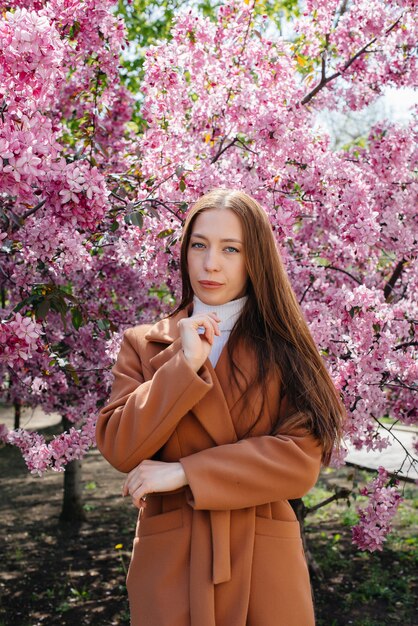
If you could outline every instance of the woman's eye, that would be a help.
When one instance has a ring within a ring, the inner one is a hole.
[[[234,252],[238,253],[239,251],[238,249],[232,246],[227,246],[229,247],[225,248],[226,251],[236,253]]]
[[[192,243],[191,244],[191,248],[200,248],[204,247],[204,244],[200,242],[194,242]]]

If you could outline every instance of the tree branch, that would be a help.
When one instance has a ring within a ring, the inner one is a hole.
[[[239,53],[236,65],[239,66],[243,53],[247,44],[248,37],[249,35],[252,17],[253,12],[255,7],[255,3],[254,1],[252,5],[250,8],[250,18],[248,22],[246,31],[244,36],[244,40],[240,53]],[[225,107],[227,106],[230,98],[232,94],[232,87],[230,87],[228,91],[227,98],[225,103]]]
[[[348,271],[341,268],[336,267],[332,265],[327,265],[329,266],[324,266],[326,270],[327,269],[332,269],[340,272],[343,273],[349,277],[353,280],[358,284],[361,285],[363,284],[361,280],[357,278],[350,273]]]
[[[352,490],[343,487],[338,489],[337,489],[333,496],[330,497],[311,507],[306,507],[305,512],[305,516],[309,514],[314,512],[319,509],[334,501],[342,499],[348,500],[349,495],[352,493]]]
[[[217,162],[223,153],[237,142],[237,140],[236,136],[233,140],[221,149],[218,152],[211,160],[211,164]]]
[[[24,220],[26,219],[35,213],[46,204],[46,199],[45,199],[40,202],[34,207],[22,215],[22,219]]]
[[[416,392],[418,391],[418,387],[414,387],[406,384],[401,381],[396,382],[398,383],[383,383],[384,386],[390,388],[397,389],[395,388],[406,389]],[[369,383],[369,385],[373,385],[373,383]],[[378,383],[379,386],[382,383]]]
[[[401,447],[405,453],[405,457],[400,468],[392,473],[396,475],[401,472],[404,464],[408,458],[410,461],[410,465],[409,469],[414,468],[418,464],[418,460],[414,457],[400,440],[392,431],[393,425],[389,428],[387,427],[377,418],[372,414],[371,415],[374,421],[376,421],[378,425],[389,433],[393,438]]]
[[[418,341],[410,341],[412,342],[407,342],[400,344],[396,345],[393,349],[394,350],[398,350],[407,347],[414,346],[418,346]]]
[[[404,265],[406,264],[406,260],[403,258],[397,264],[394,270],[392,275],[386,284],[384,288],[384,295],[386,302],[390,296],[396,282],[400,276],[403,270]]]
[[[363,54],[364,54],[371,45],[377,41],[377,37],[374,37],[361,48],[346,62],[341,70],[335,72],[331,75],[327,77],[325,76],[323,71],[324,67],[324,58],[322,55],[321,68],[321,78],[319,82],[300,102],[303,106],[306,104],[321,90],[330,82],[340,76]],[[402,13],[396,21],[385,31],[384,36],[388,35],[398,24],[405,13]]]
[[[299,304],[303,304],[302,303],[307,293],[312,286],[312,283],[310,283],[305,289],[303,293],[299,302]]]

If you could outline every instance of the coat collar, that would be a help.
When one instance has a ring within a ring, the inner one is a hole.
[[[149,341],[154,341],[156,342],[170,344],[176,341],[179,337],[179,332],[177,324],[179,320],[189,316],[189,312],[193,309],[191,304],[187,308],[180,311],[173,316],[161,319],[150,328],[145,335],[145,339]]]
[[[191,314],[193,309],[193,302],[189,306],[170,317],[163,318],[157,322],[149,329],[145,335],[145,339],[148,341],[167,344],[170,346],[150,359],[150,363],[153,367],[158,368],[179,350],[181,345],[180,340],[180,335],[178,327],[178,322]],[[212,365],[208,358],[205,363],[211,374],[216,372],[221,382],[225,379],[228,359],[227,356],[227,344],[223,348],[215,368]],[[244,346],[241,343],[238,347],[238,358],[241,368],[247,374],[248,379],[252,379],[252,373],[254,357],[250,355]]]
[[[192,409],[196,416],[207,431],[218,445],[234,442],[237,438],[230,411],[234,402],[230,381],[228,369],[227,346],[225,344],[215,368],[211,364],[210,360],[206,358],[205,365],[213,381],[213,389]],[[172,317],[162,319],[152,326],[145,335],[145,340],[169,345],[149,359],[149,364],[156,370],[169,360],[181,347],[181,341],[177,324],[179,320],[187,317],[192,306],[179,312]]]

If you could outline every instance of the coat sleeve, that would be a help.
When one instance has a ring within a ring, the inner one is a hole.
[[[138,329],[128,329],[124,334],[119,354],[115,365],[112,370],[114,377],[109,403],[100,411],[96,427],[96,439],[98,448],[106,459],[119,471],[129,472],[143,460],[151,458],[167,441],[181,419],[211,388],[213,384],[210,376],[206,369],[202,368],[200,375],[192,369],[185,358],[181,349],[157,370],[151,380],[145,381],[137,340]]]
[[[275,501],[299,498],[306,494],[316,483],[321,465],[322,448],[316,439],[303,428],[299,427],[291,430],[288,434],[282,433],[260,436],[241,440],[235,443],[210,448],[180,459],[189,484],[189,503],[194,509],[217,510],[231,510],[255,506]]]

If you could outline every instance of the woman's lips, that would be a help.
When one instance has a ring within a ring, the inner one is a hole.
[[[210,289],[214,289],[224,286],[222,285],[224,284],[213,281],[198,281],[200,285],[204,288]]]

